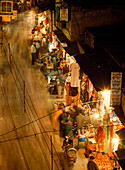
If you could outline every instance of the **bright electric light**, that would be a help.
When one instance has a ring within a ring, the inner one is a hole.
[[[106,91],[102,91],[101,93],[103,97],[105,102],[106,108],[109,108],[110,106],[110,90],[104,90]]]
[[[117,150],[119,142],[119,139],[117,138],[113,138],[112,141],[114,145],[114,149],[113,152],[115,152]]]
[[[99,116],[99,114],[97,113],[93,115],[95,116],[93,117],[98,118]]]

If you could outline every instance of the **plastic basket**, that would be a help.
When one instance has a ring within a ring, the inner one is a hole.
[[[78,140],[81,141],[85,141],[86,137],[85,135],[82,137],[78,137]]]

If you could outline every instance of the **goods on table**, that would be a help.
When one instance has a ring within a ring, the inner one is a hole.
[[[103,155],[102,153],[98,153],[95,157],[94,161],[96,162],[99,168],[99,170],[113,170],[113,168],[111,164],[110,159],[107,155]]]

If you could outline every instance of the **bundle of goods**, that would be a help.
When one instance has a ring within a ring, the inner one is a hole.
[[[95,134],[95,140],[97,144],[96,147],[96,151],[100,152],[104,152],[104,145],[106,134],[106,132],[103,126],[102,125],[97,127],[97,132]]]
[[[113,170],[113,168],[111,164],[110,159],[107,155],[103,155],[102,153],[98,153],[95,157],[94,161],[96,162],[99,168],[99,170]]]

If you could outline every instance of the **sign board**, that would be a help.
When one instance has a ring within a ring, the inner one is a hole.
[[[121,92],[122,78],[122,72],[111,72],[111,95],[110,99],[112,107],[113,106],[120,105],[121,99]]]
[[[13,10],[13,15],[16,16],[17,14],[17,10]]]
[[[68,22],[68,9],[60,9],[60,21],[64,21]]]
[[[2,22],[10,22],[11,20],[11,16],[9,15],[2,15]]]

